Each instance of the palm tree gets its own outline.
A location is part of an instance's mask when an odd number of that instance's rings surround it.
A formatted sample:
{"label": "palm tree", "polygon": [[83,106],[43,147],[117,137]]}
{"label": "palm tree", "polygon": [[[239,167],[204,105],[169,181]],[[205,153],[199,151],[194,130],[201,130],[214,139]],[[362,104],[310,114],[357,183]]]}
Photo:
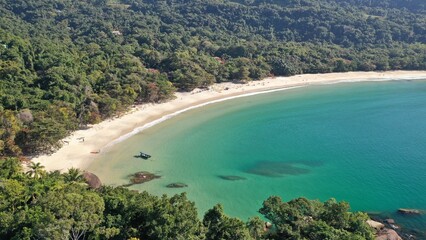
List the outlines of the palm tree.
{"label": "palm tree", "polygon": [[44,170],[44,166],[43,166],[39,163],[37,163],[31,162],[29,166],[30,170],[26,172],[29,176],[31,176],[36,179],[37,179],[44,175],[46,171]]}
{"label": "palm tree", "polygon": [[68,168],[68,173],[64,174],[64,178],[66,182],[79,182],[83,181],[83,176],[80,170],[76,168],[70,168],[69,170]]}

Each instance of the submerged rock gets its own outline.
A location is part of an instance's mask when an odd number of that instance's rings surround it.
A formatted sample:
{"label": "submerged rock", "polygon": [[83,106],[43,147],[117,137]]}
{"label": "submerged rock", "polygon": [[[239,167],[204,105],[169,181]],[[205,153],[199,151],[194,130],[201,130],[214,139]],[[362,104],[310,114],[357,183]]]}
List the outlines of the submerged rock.
{"label": "submerged rock", "polygon": [[389,224],[395,224],[395,220],[393,219],[385,219],[385,223],[386,222]]}
{"label": "submerged rock", "polygon": [[242,180],[246,180],[246,178],[245,177],[230,175],[220,175],[219,177],[222,179],[232,181]]}
{"label": "submerged rock", "polygon": [[310,167],[304,161],[298,162],[276,162],[266,161],[262,161],[257,163],[250,169],[246,170],[247,173],[259,175],[269,177],[281,177],[287,175],[301,175],[310,173],[310,169],[304,167]]}
{"label": "submerged rock", "polygon": [[410,215],[418,215],[422,214],[422,211],[417,209],[410,209],[400,208],[399,210],[398,208],[398,213]]}
{"label": "submerged rock", "polygon": [[133,174],[129,176],[130,178],[130,183],[123,186],[130,186],[135,184],[139,184],[150,181],[154,179],[160,178],[161,176],[156,175],[152,173],[144,171],[142,171]]}
{"label": "submerged rock", "polygon": [[188,187],[188,185],[183,183],[171,183],[166,186],[168,188],[181,188]]}

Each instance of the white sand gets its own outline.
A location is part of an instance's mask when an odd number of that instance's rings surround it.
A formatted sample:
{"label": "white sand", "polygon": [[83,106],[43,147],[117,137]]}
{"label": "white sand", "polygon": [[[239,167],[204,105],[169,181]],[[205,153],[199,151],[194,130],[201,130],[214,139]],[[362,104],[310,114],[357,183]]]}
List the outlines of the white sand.
{"label": "white sand", "polygon": [[290,77],[284,77],[268,78],[261,81],[256,81],[243,84],[222,83],[213,85],[207,90],[203,90],[197,89],[189,93],[175,93],[176,98],[165,103],[157,104],[146,104],[138,106],[134,108],[122,117],[106,120],[98,124],[91,126],[86,130],[80,130],[75,132],[70,136],[63,140],[67,142],[63,147],[53,154],[49,155],[42,155],[31,160],[38,162],[45,166],[46,170],[58,170],[65,171],[71,167],[85,169],[97,156],[96,152],[101,151],[118,141],[120,141],[145,128],[171,117],[180,112],[209,103],[226,100],[240,96],[280,89],[310,85],[315,84],[327,84],[339,82],[370,81],[382,81],[396,79],[417,79],[426,78],[426,71],[390,71],[388,72],[358,72],[298,75]]}

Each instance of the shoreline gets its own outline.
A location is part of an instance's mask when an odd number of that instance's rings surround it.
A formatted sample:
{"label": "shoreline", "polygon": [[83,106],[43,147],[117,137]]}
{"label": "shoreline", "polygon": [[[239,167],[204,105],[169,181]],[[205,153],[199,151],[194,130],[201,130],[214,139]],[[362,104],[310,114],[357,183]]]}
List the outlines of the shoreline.
{"label": "shoreline", "polygon": [[85,170],[97,156],[97,153],[146,129],[173,117],[181,113],[203,106],[236,98],[308,86],[313,85],[330,84],[350,82],[386,81],[391,80],[407,80],[426,79],[426,71],[388,71],[386,72],[353,72],[337,73],[315,74],[305,74],[288,77],[278,77],[268,78],[258,81],[253,81],[243,84],[236,84],[227,82],[214,84],[206,90],[202,89],[196,89],[191,92],[179,92],[175,93],[175,98],[164,103],[154,104],[149,103],[136,106],[122,116],[117,118],[107,119],[84,130],[77,130],[63,140],[65,143],[59,150],[50,155],[41,155],[32,159],[32,161],[41,163],[49,171],[57,170],[64,171],[72,167]]}

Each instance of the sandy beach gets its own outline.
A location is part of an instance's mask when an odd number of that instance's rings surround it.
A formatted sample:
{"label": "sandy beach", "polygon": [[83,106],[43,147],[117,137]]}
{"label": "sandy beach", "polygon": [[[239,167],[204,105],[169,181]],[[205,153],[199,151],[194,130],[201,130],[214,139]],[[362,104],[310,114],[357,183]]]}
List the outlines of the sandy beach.
{"label": "sandy beach", "polygon": [[90,126],[85,130],[79,130],[74,132],[68,137],[63,139],[64,143],[63,147],[56,152],[50,155],[43,155],[32,159],[32,161],[39,162],[49,171],[56,170],[67,171],[70,167],[85,169],[96,158],[98,153],[104,150],[115,143],[131,136],[144,129],[182,112],[211,103],[227,100],[232,98],[265,92],[281,90],[296,87],[301,87],[316,84],[330,84],[340,82],[379,81],[406,79],[426,79],[426,71],[390,71],[388,72],[356,72],[340,73],[318,74],[306,74],[287,77],[281,77],[269,78],[259,81],[255,81],[244,84],[222,83],[213,85],[206,89],[196,89],[189,93],[175,93],[176,99],[160,104],[145,104],[134,107],[127,113],[120,117],[106,120],[98,124]]}

